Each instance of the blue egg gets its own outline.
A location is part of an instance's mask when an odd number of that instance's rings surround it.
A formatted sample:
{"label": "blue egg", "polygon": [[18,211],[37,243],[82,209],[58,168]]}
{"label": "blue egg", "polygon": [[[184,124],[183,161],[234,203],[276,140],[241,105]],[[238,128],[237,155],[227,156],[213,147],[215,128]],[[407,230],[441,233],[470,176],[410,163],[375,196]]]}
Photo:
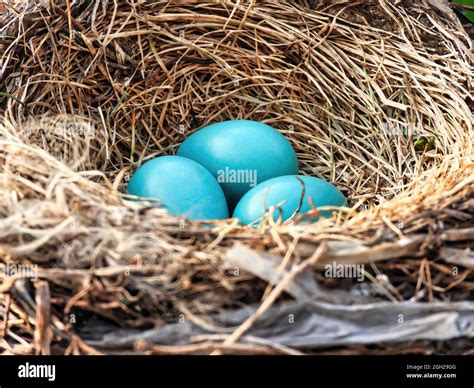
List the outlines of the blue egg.
{"label": "blue egg", "polygon": [[[338,207],[343,206],[347,206],[347,202],[344,196],[334,185],[321,179],[307,176],[300,176],[293,175],[289,176],[282,176],[268,180],[260,184],[245,194],[236,207],[232,217],[240,219],[243,224],[248,224],[260,219],[273,206],[282,205],[273,212],[273,218],[276,222],[281,216],[282,221],[287,220],[293,216],[298,209],[297,215],[310,211],[313,207],[332,206]],[[333,211],[325,210],[318,213],[324,217],[330,217]],[[315,221],[319,217],[315,216],[310,219],[305,219],[305,221]]]}
{"label": "blue egg", "polygon": [[188,137],[181,145],[177,151],[177,155],[189,158],[197,162],[207,168],[222,186],[230,207],[233,208],[244,194],[259,183],[278,176],[298,174],[298,162],[295,152],[287,139],[280,133],[270,126],[259,122],[246,120],[231,120],[207,126]]}
{"label": "blue egg", "polygon": [[142,165],[132,176],[128,186],[128,193],[137,196],[159,200],[159,204],[165,207],[171,215],[184,216],[192,220],[226,219],[229,215],[228,207],[222,189],[210,172],[204,167],[192,160],[177,156],[163,156],[149,161]]}

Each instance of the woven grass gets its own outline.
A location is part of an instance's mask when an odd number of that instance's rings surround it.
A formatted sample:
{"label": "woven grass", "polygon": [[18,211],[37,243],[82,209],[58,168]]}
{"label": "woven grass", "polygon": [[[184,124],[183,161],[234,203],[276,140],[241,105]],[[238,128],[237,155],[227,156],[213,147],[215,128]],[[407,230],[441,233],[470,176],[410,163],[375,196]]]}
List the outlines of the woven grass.
{"label": "woven grass", "polygon": [[[0,22],[0,107],[4,117],[0,129],[0,255],[3,263],[38,265],[38,280],[2,276],[0,314],[3,320],[0,348],[4,353],[107,353],[111,352],[160,353],[298,353],[300,349],[246,335],[265,312],[295,296],[290,287],[304,272],[320,286],[308,297],[341,306],[355,297],[356,280],[324,277],[326,263],[364,264],[368,282],[376,286],[363,297],[392,303],[473,301],[474,185],[472,98],[472,44],[460,24],[446,8],[419,1],[329,2],[135,2],[117,1],[20,3],[4,6]],[[311,224],[265,220],[257,230],[240,226],[233,219],[203,224],[169,216],[164,209],[129,200],[122,194],[129,176],[145,160],[173,152],[191,132],[216,121],[238,118],[260,120],[277,128],[294,144],[302,173],[330,180],[347,195],[350,205],[334,217]],[[102,347],[98,341],[105,332],[120,340],[121,329],[140,331],[186,321],[216,335],[210,339],[193,339],[166,347],[150,342]],[[260,304],[253,315],[232,329],[219,328],[212,318],[223,312]],[[430,345],[412,346],[402,343],[403,352],[430,352]],[[342,352],[367,353],[369,349],[347,343]],[[270,257],[277,262],[275,272],[261,270]],[[389,342],[380,344],[386,352],[396,353],[398,348]],[[453,352],[467,352],[472,347],[468,339]]]}

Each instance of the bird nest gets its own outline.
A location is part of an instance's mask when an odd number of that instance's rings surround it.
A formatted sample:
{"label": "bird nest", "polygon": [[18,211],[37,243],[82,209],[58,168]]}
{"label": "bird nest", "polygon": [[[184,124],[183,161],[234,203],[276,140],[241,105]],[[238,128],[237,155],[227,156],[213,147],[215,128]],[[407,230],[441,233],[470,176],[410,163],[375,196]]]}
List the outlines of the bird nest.
{"label": "bird nest", "polygon": [[[3,353],[42,354],[152,353],[156,354],[227,353],[275,354],[324,353],[466,353],[473,346],[474,188],[471,43],[455,16],[443,2],[413,1],[266,2],[136,1],[13,2],[0,5],[0,107],[3,117],[0,127],[0,245],[1,261],[0,348]],[[172,153],[194,131],[210,123],[231,119],[254,119],[271,125],[289,138],[299,157],[301,173],[332,181],[347,197],[350,205],[332,217],[313,223],[263,221],[258,228],[243,227],[234,219],[198,223],[171,216],[162,208],[126,199],[123,193],[131,172],[148,159]]]}

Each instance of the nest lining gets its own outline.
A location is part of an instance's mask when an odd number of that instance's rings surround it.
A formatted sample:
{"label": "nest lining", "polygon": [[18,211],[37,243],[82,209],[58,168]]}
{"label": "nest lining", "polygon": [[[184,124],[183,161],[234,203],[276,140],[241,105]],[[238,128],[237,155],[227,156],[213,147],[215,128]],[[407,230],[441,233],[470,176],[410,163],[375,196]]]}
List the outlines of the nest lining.
{"label": "nest lining", "polygon": [[[257,280],[262,274],[245,272],[237,274],[228,250],[236,243],[283,258],[283,267],[309,259],[323,242],[327,249],[316,267],[333,260],[365,263],[389,259],[441,257],[464,250],[472,241],[473,156],[472,115],[468,105],[472,86],[472,69],[465,36],[454,22],[421,3],[404,2],[400,7],[388,2],[374,2],[369,9],[352,7],[352,2],[303,4],[265,2],[261,4],[152,2],[135,5],[121,0],[107,7],[105,2],[82,2],[70,9],[60,1],[51,7],[35,7],[7,16],[6,38],[0,41],[3,53],[1,86],[5,116],[1,137],[2,191],[1,252],[9,261],[38,263],[52,293],[68,303],[59,303],[61,321],[77,308],[122,326],[143,327],[151,324],[173,322],[182,311],[192,318],[258,301],[267,283]],[[303,173],[333,181],[348,197],[354,210],[311,225],[274,225],[270,220],[258,232],[239,227],[232,221],[216,222],[212,230],[168,216],[163,209],[123,201],[121,196],[128,174],[146,159],[173,152],[184,139],[200,127],[217,121],[236,118],[260,120],[274,126],[290,139],[298,154]],[[415,290],[410,286],[399,293],[388,291],[392,298],[405,300]],[[371,25],[369,10],[389,21],[386,25]],[[318,279],[328,287],[344,288],[338,280]],[[426,285],[428,300],[445,293]],[[59,330],[73,338],[73,324]],[[413,263],[413,274],[423,275],[425,270]]]}

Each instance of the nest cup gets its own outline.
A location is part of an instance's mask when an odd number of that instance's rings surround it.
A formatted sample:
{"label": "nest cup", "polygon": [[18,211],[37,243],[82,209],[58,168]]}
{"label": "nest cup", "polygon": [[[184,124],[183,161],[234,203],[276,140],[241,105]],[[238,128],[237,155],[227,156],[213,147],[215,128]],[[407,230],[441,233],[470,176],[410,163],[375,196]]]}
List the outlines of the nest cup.
{"label": "nest cup", "polygon": [[[40,264],[43,283],[36,282],[36,291],[45,289],[64,300],[55,310],[62,323],[79,304],[84,327],[92,326],[91,316],[117,326],[144,329],[157,323],[170,325],[181,314],[213,331],[209,315],[257,302],[270,291],[275,274],[261,273],[242,257],[274,257],[283,273],[304,264],[316,279],[326,263],[364,264],[425,258],[442,258],[472,243],[473,194],[472,65],[469,40],[454,17],[423,2],[375,3],[370,7],[353,7],[351,2],[325,3],[286,2],[244,3],[153,2],[134,5],[126,1],[98,2],[58,3],[5,11],[1,24],[1,106],[4,116],[0,141],[2,234],[0,249],[12,262]],[[347,197],[351,206],[332,218],[309,224],[263,222],[259,229],[241,227],[233,220],[211,222],[212,228],[168,215],[164,209],[126,200],[121,196],[131,172],[148,159],[174,153],[183,140],[204,125],[231,119],[249,119],[265,122],[283,133],[296,149],[302,173],[332,181]],[[109,351],[99,338],[68,323],[63,330],[71,341],[73,331],[81,338],[98,341],[100,351]],[[31,351],[50,352],[47,341],[31,341]],[[346,289],[339,279],[320,279],[323,284]],[[407,300],[413,287],[409,286],[405,294],[389,293],[392,299]],[[279,301],[294,295],[283,285]],[[116,299],[126,307],[102,307]],[[325,295],[332,303],[341,304],[342,300]],[[95,281],[85,284],[92,273]]]}

